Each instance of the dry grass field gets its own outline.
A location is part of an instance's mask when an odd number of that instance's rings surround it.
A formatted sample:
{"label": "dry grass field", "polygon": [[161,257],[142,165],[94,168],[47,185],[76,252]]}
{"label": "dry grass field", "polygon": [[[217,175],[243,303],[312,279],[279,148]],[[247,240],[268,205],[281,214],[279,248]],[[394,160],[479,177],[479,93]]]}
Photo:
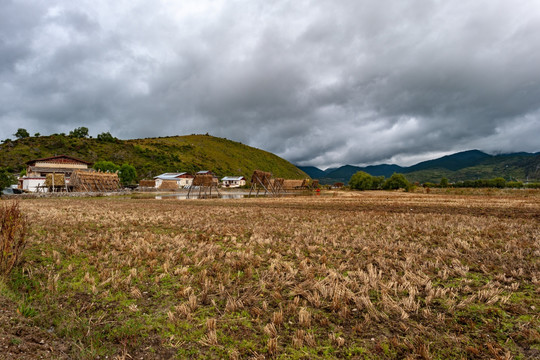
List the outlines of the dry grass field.
{"label": "dry grass field", "polygon": [[403,359],[527,359],[540,358],[540,191],[491,192],[487,194],[427,194],[377,191],[373,192],[338,192],[320,196],[227,200],[163,200],[128,198],[33,199],[21,201],[20,207],[30,218],[30,239],[22,263],[0,287],[0,298],[6,313],[3,322],[20,331],[0,330],[0,357],[26,359],[38,354],[46,358],[117,359],[218,358],[241,359]]}

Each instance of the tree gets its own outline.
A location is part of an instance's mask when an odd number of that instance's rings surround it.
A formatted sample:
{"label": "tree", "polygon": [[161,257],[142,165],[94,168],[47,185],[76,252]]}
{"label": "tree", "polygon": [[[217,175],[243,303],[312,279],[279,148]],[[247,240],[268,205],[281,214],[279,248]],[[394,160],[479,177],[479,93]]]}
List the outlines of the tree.
{"label": "tree", "polygon": [[120,166],[117,165],[110,161],[97,161],[93,166],[93,168],[99,171],[113,173],[120,170]]}
{"label": "tree", "polygon": [[439,187],[444,188],[448,187],[449,183],[447,178],[446,177],[442,177],[440,181]]}
{"label": "tree", "polygon": [[42,135],[38,132],[34,134],[34,137],[39,137]]}
{"label": "tree", "polygon": [[372,178],[373,182],[372,189],[376,190],[378,189],[382,189],[384,184],[385,180],[384,176],[373,176]]}
{"label": "tree", "polygon": [[28,138],[30,135],[27,130],[23,128],[19,128],[15,134],[13,134],[17,139]]}
{"label": "tree", "polygon": [[123,164],[120,168],[119,175],[120,180],[123,185],[128,185],[134,183],[137,177],[136,168],[131,165],[127,164]]}
{"label": "tree", "polygon": [[69,136],[77,138],[84,138],[88,137],[89,134],[87,133],[89,132],[88,128],[84,127],[80,127],[75,129],[69,133]]}
{"label": "tree", "polygon": [[403,174],[398,173],[394,173],[390,178],[386,180],[383,186],[383,189],[388,190],[394,190],[402,188],[405,189],[409,189],[410,185],[410,184]]}
{"label": "tree", "polygon": [[116,140],[116,138],[111,135],[110,132],[104,132],[97,135],[97,140],[104,142],[115,142]]}
{"label": "tree", "polygon": [[349,185],[351,189],[360,190],[367,190],[372,189],[373,185],[373,177],[369,174],[365,172],[361,171],[357,171],[354,175],[353,174],[349,182]]}
{"label": "tree", "polygon": [[15,183],[16,183],[16,179],[8,170],[4,168],[0,168],[0,190],[10,186],[11,185]]}

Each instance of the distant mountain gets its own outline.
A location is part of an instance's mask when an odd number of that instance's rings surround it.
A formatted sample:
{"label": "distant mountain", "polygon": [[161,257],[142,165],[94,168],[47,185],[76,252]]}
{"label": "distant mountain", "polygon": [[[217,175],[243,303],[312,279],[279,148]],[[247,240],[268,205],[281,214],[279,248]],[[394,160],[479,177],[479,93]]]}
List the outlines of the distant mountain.
{"label": "distant mountain", "polygon": [[419,163],[409,167],[385,164],[362,167],[346,165],[336,169],[326,170],[323,175],[317,172],[317,168],[311,170],[314,175],[313,178],[317,178],[324,184],[331,184],[337,182],[347,183],[352,175],[358,171],[363,171],[375,176],[383,176],[388,177],[395,173],[403,173],[411,182],[439,182],[442,177],[448,178],[451,182],[484,178],[503,177],[508,180],[533,181],[540,181],[540,153],[527,153],[523,152],[510,154],[490,155],[478,150],[470,150]]}
{"label": "distant mountain", "polygon": [[436,159],[425,161],[409,167],[403,172],[408,173],[423,170],[437,168],[442,168],[454,171],[476,165],[483,160],[493,157],[493,156],[478,150],[470,150],[449,155]]}
{"label": "distant mountain", "polygon": [[326,177],[326,172],[317,168],[318,167],[310,166],[297,166],[297,168],[303,171],[307,174],[312,178],[317,179],[321,178]]}

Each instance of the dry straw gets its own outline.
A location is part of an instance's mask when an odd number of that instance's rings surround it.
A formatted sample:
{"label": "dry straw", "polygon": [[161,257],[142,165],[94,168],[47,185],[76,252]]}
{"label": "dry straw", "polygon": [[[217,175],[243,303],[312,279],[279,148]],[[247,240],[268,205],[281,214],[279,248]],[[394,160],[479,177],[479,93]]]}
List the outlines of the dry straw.
{"label": "dry straw", "polygon": [[174,190],[179,189],[179,185],[178,185],[177,181],[173,180],[163,180],[159,187],[159,189],[164,190]]}
{"label": "dry straw", "polygon": [[80,192],[90,192],[113,191],[118,190],[120,185],[118,174],[114,173],[89,172],[77,170],[72,173],[70,180],[70,184],[73,188],[73,191]]}
{"label": "dry straw", "polygon": [[142,187],[155,187],[155,180],[142,180],[139,182],[139,186]]}
{"label": "dry straw", "polygon": [[50,187],[55,186],[65,186],[65,175],[63,174],[46,174],[45,186]]}

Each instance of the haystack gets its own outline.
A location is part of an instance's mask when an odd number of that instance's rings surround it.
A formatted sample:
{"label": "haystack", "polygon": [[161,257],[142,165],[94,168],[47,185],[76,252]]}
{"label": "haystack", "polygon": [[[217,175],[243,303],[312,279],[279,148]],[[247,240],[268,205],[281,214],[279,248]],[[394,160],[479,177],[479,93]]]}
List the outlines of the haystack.
{"label": "haystack", "polygon": [[283,188],[286,190],[294,190],[306,188],[305,187],[306,180],[300,180],[286,179],[285,181],[284,179]]}
{"label": "haystack", "polygon": [[193,180],[192,186],[212,186],[215,184],[213,175],[208,174],[196,174]]}
{"label": "haystack", "polygon": [[155,181],[156,180],[141,180],[139,183],[139,187],[152,187],[152,188],[156,186]]}
{"label": "haystack", "polygon": [[189,197],[192,191],[196,189],[198,190],[198,198],[212,197],[212,189],[216,189],[215,190],[218,196],[220,195],[218,187],[218,183],[217,178],[210,174],[196,174],[188,191],[187,197]]}
{"label": "haystack", "polygon": [[73,191],[80,192],[91,192],[114,191],[119,189],[120,185],[118,174],[113,173],[90,172],[75,170],[72,174],[70,180],[70,185],[73,189]]}
{"label": "haystack", "polygon": [[65,175],[63,174],[47,174],[46,177],[45,184],[43,184],[47,187],[64,187],[65,185]]}
{"label": "haystack", "polygon": [[177,181],[175,180],[163,180],[158,188],[161,190],[175,190],[179,189],[179,186]]}
{"label": "haystack", "polygon": [[251,178],[251,187],[249,195],[251,195],[254,190],[257,196],[261,190],[264,190],[264,194],[279,195],[283,189],[282,184],[283,179],[273,179],[271,173],[258,170],[255,170]]}

